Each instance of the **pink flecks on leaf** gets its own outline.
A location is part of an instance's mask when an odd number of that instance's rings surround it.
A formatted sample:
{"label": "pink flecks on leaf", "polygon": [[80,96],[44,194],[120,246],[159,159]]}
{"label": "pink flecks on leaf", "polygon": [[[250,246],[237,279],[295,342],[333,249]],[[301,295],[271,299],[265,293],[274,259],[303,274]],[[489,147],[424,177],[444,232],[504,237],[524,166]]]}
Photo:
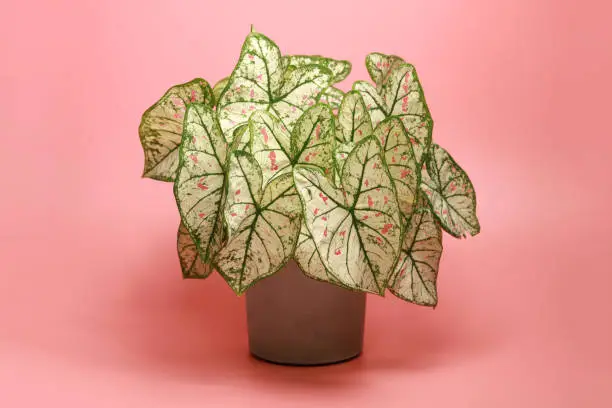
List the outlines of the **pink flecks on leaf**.
{"label": "pink flecks on leaf", "polygon": [[197,185],[198,188],[204,191],[208,190],[210,188],[207,185],[203,184],[203,183],[201,180]]}
{"label": "pink flecks on leaf", "polygon": [[292,112],[296,112],[296,107],[294,106],[292,106],[291,109]]}
{"label": "pink flecks on leaf", "polygon": [[319,193],[319,196],[324,202],[326,206],[327,204],[328,197],[323,194],[324,193]]}
{"label": "pink flecks on leaf", "polygon": [[230,215],[232,216],[230,217],[235,217],[237,214],[234,212],[233,211]]}
{"label": "pink flecks on leaf", "polygon": [[197,164],[198,163],[198,159],[196,155],[193,154],[189,156],[193,163]]}
{"label": "pink flecks on leaf", "polygon": [[383,241],[381,237],[379,236],[377,236],[376,239],[379,245],[382,245],[383,243]]}
{"label": "pink flecks on leaf", "polygon": [[384,225],[381,231],[382,234],[386,234],[393,228],[393,224],[392,224],[389,223]]}
{"label": "pink flecks on leaf", "polygon": [[241,192],[240,188],[239,190],[238,188],[235,192],[235,195],[239,195]]}
{"label": "pink flecks on leaf", "polygon": [[400,177],[401,179],[405,179],[407,176],[411,174],[411,171],[407,169],[403,169],[401,173],[400,172]]}
{"label": "pink flecks on leaf", "polygon": [[266,128],[262,128],[261,127],[260,132],[264,139],[264,143],[267,144],[268,144],[269,137]]}
{"label": "pink flecks on leaf", "polygon": [[260,74],[256,76],[257,80],[261,81],[263,77],[263,74]]}
{"label": "pink flecks on leaf", "polygon": [[341,237],[345,237],[346,233],[346,230],[344,230],[339,233],[339,234]]}
{"label": "pink flecks on leaf", "polygon": [[388,196],[384,196],[384,204],[387,204],[388,202]]}
{"label": "pink flecks on leaf", "polygon": [[360,137],[363,133],[361,129],[360,128],[357,132]]}
{"label": "pink flecks on leaf", "polygon": [[245,207],[245,214],[250,208],[250,204],[247,204]]}
{"label": "pink flecks on leaf", "polygon": [[432,195],[432,192],[429,190],[428,191],[427,189],[426,194],[430,196]]}
{"label": "pink flecks on leaf", "polygon": [[201,212],[198,214],[199,218],[201,218],[201,219],[205,217],[205,213]]}
{"label": "pink flecks on leaf", "polygon": [[368,187],[369,186],[369,182],[366,178],[364,182],[365,187]]}
{"label": "pink flecks on leaf", "polygon": [[375,215],[375,217],[379,217],[383,214],[381,212],[377,212]]}
{"label": "pink flecks on leaf", "polygon": [[445,208],[442,212],[443,215],[447,215],[448,214],[448,210],[446,209]]}
{"label": "pink flecks on leaf", "polygon": [[326,216],[322,216],[322,220],[325,221],[327,221],[327,217]]}
{"label": "pink flecks on leaf", "polygon": [[368,215],[364,215],[362,218],[363,221],[364,219],[364,221],[368,219],[370,217]]}
{"label": "pink flecks on leaf", "polygon": [[195,90],[191,90],[191,95],[190,102],[195,102],[196,100],[196,92]]}
{"label": "pink flecks on leaf", "polygon": [[406,273],[406,267],[405,267],[401,269],[400,273],[400,277],[404,277]]}
{"label": "pink flecks on leaf", "polygon": [[371,207],[372,207],[374,203],[371,197],[372,196],[368,196],[368,206]]}
{"label": "pink flecks on leaf", "polygon": [[417,145],[418,143],[416,139],[414,138],[410,138],[410,143],[413,145]]}
{"label": "pink flecks on leaf", "polygon": [[392,163],[396,163],[396,159],[395,156],[392,156]]}
{"label": "pink flecks on leaf", "polygon": [[276,155],[275,151],[270,151],[268,157],[270,161],[270,169],[271,171],[275,171],[278,170],[278,166],[276,162]]}
{"label": "pink flecks on leaf", "polygon": [[248,58],[252,61],[254,60],[254,56],[252,54],[248,54]]}
{"label": "pink flecks on leaf", "polygon": [[407,160],[407,156],[406,155],[402,155],[401,157],[401,161],[406,161]]}
{"label": "pink flecks on leaf", "polygon": [[318,214],[319,210],[320,209],[316,208],[314,210],[314,215],[316,216]]}
{"label": "pink flecks on leaf", "polygon": [[336,249],[334,253],[336,256],[337,254],[337,256],[342,254],[342,253],[341,249]]}
{"label": "pink flecks on leaf", "polygon": [[315,136],[316,140],[320,140],[321,129],[321,125],[319,124],[318,123],[315,129]]}
{"label": "pink flecks on leaf", "polygon": [[251,89],[250,92],[249,96],[250,96],[251,99],[253,99],[255,95],[254,90],[255,89]]}
{"label": "pink flecks on leaf", "polygon": [[328,229],[326,227],[323,233],[323,236],[326,237],[327,237],[328,233]]}
{"label": "pink flecks on leaf", "polygon": [[180,119],[182,117],[181,113],[178,112],[173,115],[175,117],[173,118]]}

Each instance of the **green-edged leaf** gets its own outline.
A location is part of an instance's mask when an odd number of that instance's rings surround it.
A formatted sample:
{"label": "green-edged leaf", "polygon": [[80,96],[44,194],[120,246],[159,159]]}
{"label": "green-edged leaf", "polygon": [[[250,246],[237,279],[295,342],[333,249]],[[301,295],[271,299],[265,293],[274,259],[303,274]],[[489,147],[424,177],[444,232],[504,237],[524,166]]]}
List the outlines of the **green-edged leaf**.
{"label": "green-edged leaf", "polygon": [[307,107],[314,104],[320,92],[330,85],[332,74],[330,70],[320,65],[308,65],[297,67],[286,67],[282,62],[280,52],[276,44],[262,34],[252,32],[247,38],[242,48],[240,59],[233,72],[226,87],[220,96],[218,105],[219,119],[224,134],[231,135],[234,129],[247,121],[252,112],[258,110],[272,110],[290,131],[295,121]]}
{"label": "green-edged leaf", "polygon": [[458,238],[464,237],[468,234],[474,236],[480,232],[480,226],[476,214],[476,198],[473,186],[467,175],[463,170],[445,150],[436,144],[433,143],[426,161],[427,166],[422,173],[421,188],[425,193],[432,209],[444,229],[450,234]]}
{"label": "green-edged leaf", "polygon": [[378,88],[380,87],[386,79],[391,71],[395,68],[395,65],[403,63],[403,60],[399,57],[392,55],[387,55],[380,53],[369,53],[366,58],[366,68],[370,76]]}
{"label": "green-edged leaf", "polygon": [[394,278],[389,287],[391,292],[400,298],[416,304],[428,306],[435,306],[438,300],[436,284],[439,263],[442,251],[442,236],[441,229],[427,205],[426,200],[420,200],[420,206],[412,215],[403,241],[401,254],[394,272]]}
{"label": "green-edged leaf", "polygon": [[213,269],[209,264],[202,262],[195,243],[191,237],[187,229],[181,221],[178,231],[177,238],[177,248],[183,277],[187,279],[202,279],[208,277],[211,273]]}
{"label": "green-edged leaf", "polygon": [[222,134],[214,112],[211,108],[203,104],[191,104],[187,110],[183,138],[180,149],[180,163],[174,187],[174,191],[182,221],[186,227],[197,246],[203,261],[208,263],[221,244],[223,235],[221,207],[224,200],[225,172],[224,174],[227,151],[227,144]]}
{"label": "green-edged leaf", "polygon": [[145,155],[145,162],[143,177],[164,181],[174,181],[179,161],[178,148],[181,142],[184,115],[188,105],[195,103],[202,103],[212,106],[214,99],[210,86],[205,80],[198,78],[189,82],[177,85],[169,89],[158,102],[144,112],[139,128],[139,135]]}
{"label": "green-edged leaf", "polygon": [[294,254],[294,258],[301,270],[308,276],[316,280],[339,284],[338,280],[325,266],[322,261],[313,239],[305,224],[302,222],[297,245]]}
{"label": "green-edged leaf", "polygon": [[252,111],[267,109],[275,93],[279,90],[282,83],[283,75],[280,51],[274,42],[262,34],[256,33],[250,33],[243,44],[239,60],[224,90],[220,96],[217,106],[221,128],[226,135],[231,132],[238,126],[246,122]]}
{"label": "green-edged leaf", "polygon": [[399,253],[402,235],[399,209],[391,178],[381,156],[381,147],[373,136],[361,141],[349,155],[343,168],[341,188],[336,188],[326,176],[316,168],[301,165],[294,168],[295,185],[302,201],[305,223],[321,256],[321,260],[327,269],[333,272],[340,282],[349,287],[382,295],[390,277]]}
{"label": "green-edged leaf", "polygon": [[433,130],[433,124],[415,68],[398,57],[377,53],[369,54],[366,60],[366,65],[371,76],[377,85],[376,88],[366,82],[360,81],[354,85],[354,89],[361,92],[375,127],[384,118],[395,115],[401,119],[408,134],[416,142],[413,148],[417,161],[422,163],[423,155],[431,145],[431,137]]}
{"label": "green-edged leaf", "polygon": [[261,172],[255,159],[247,153],[237,151],[232,154],[230,162],[227,217],[232,232],[227,244],[221,249],[215,260],[216,268],[237,294],[242,293],[257,281],[278,271],[291,257],[295,248],[300,228],[300,219],[294,208],[299,206],[293,183],[292,175],[288,173],[276,177],[263,189]]}
{"label": "green-edged leaf", "polygon": [[410,140],[400,119],[396,117],[391,117],[381,122],[374,131],[374,134],[380,142],[383,148],[385,159],[396,188],[398,201],[401,210],[404,215],[408,217],[412,212],[414,206],[417,193],[419,172]]}
{"label": "green-edged leaf", "polygon": [[331,73],[327,68],[317,65],[308,65],[289,70],[284,79],[283,84],[271,103],[271,108],[289,130],[292,130],[294,124],[304,111],[316,103],[319,95],[330,83]]}
{"label": "green-edged leaf", "polygon": [[339,132],[336,136],[340,141],[345,143],[350,142],[358,143],[362,139],[372,135],[372,124],[371,119],[365,105],[362,97],[359,92],[353,91],[349,91],[345,96],[340,106],[338,114],[338,120],[339,124],[338,128]]}
{"label": "green-edged leaf", "polygon": [[409,135],[417,142],[414,146],[415,155],[418,161],[421,162],[423,154],[429,147],[431,143],[431,137],[433,129],[433,122],[431,118],[415,68],[411,64],[404,63],[402,64],[395,64],[393,69],[383,83],[381,90],[381,95],[387,109],[388,115],[400,117]]}
{"label": "green-edged leaf", "polygon": [[292,137],[280,120],[266,111],[258,111],[253,114],[249,120],[249,125],[251,137],[250,146],[253,155],[260,167],[263,178],[263,186],[267,185],[270,180],[278,175],[291,171],[290,146]]}
{"label": "green-edged leaf", "polygon": [[292,132],[291,145],[291,156],[295,164],[309,164],[320,168],[324,173],[329,174],[333,167],[333,151],[335,139],[335,125],[333,113],[331,112],[330,107],[322,104],[317,104],[305,112],[296,123]]}
{"label": "green-edged leaf", "polygon": [[362,81],[356,81],[353,86],[354,90],[359,92],[362,96],[368,112],[371,118],[373,127],[376,127],[383,120],[387,117],[387,115],[382,98],[374,86],[368,82]]}
{"label": "green-edged leaf", "polygon": [[345,79],[351,73],[351,62],[344,60],[337,60],[316,55],[291,55],[283,57],[283,64],[286,66],[292,66],[299,67],[307,65],[321,65],[329,69],[332,73],[332,83],[337,83]]}
{"label": "green-edged leaf", "polygon": [[344,92],[334,87],[328,87],[319,95],[318,102],[329,105],[332,109],[336,110],[339,109],[340,105],[345,94]]}
{"label": "green-edged leaf", "polygon": [[221,94],[224,90],[228,83],[230,78],[229,77],[225,77],[218,81],[214,86],[212,90],[214,97],[215,105],[219,102],[220,96]]}

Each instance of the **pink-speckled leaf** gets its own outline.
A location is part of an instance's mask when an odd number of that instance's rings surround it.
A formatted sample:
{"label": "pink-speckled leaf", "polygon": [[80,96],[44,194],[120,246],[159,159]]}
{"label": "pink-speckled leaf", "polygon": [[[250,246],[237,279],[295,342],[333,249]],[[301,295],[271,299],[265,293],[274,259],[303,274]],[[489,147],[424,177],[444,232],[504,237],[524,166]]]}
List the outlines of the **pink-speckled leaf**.
{"label": "pink-speckled leaf", "polygon": [[225,135],[232,134],[234,129],[247,121],[253,112],[259,110],[269,110],[282,121],[286,128],[291,130],[293,124],[301,114],[305,110],[316,102],[321,91],[330,85],[332,77],[331,71],[322,65],[288,66],[282,62],[280,51],[275,43],[260,33],[250,33],[242,48],[240,59],[220,97],[217,106],[221,127]]}
{"label": "pink-speckled leaf", "polygon": [[296,123],[292,133],[291,144],[291,156],[294,164],[309,164],[317,167],[327,174],[331,174],[333,166],[333,151],[335,139],[335,123],[333,114],[329,106],[322,104],[317,104],[305,112]]}
{"label": "pink-speckled leaf", "polygon": [[390,282],[389,287],[391,292],[402,299],[419,305],[430,306],[436,306],[438,299],[436,283],[440,258],[442,251],[442,231],[425,200],[420,200],[420,205],[411,217],[403,242],[401,254],[395,269],[393,278]]}
{"label": "pink-speckled leaf", "polygon": [[469,235],[474,236],[480,232],[480,225],[476,213],[476,198],[474,188],[466,173],[454,160],[447,151],[436,144],[432,144],[422,174],[421,189],[425,194],[436,217],[444,229],[453,236],[459,238]]}
{"label": "pink-speckled leaf", "polygon": [[291,136],[289,132],[279,119],[268,112],[264,111],[258,111],[253,114],[249,120],[249,126],[251,138],[250,142],[251,152],[261,169],[264,185],[268,184],[270,180],[279,175],[291,171],[292,165],[290,157],[290,152]]}
{"label": "pink-speckled leaf", "polygon": [[372,135],[373,130],[370,116],[360,93],[355,91],[352,91],[345,94],[339,109],[338,116],[338,132],[336,136],[342,143],[347,143],[351,142],[356,143],[365,138]]}
{"label": "pink-speckled leaf", "polygon": [[202,262],[196,245],[183,223],[180,223],[177,236],[177,248],[183,277],[187,279],[203,279],[209,276],[213,269],[209,264]]}
{"label": "pink-speckled leaf", "polygon": [[419,169],[414,156],[411,142],[400,119],[396,117],[391,117],[381,122],[374,131],[374,134],[382,145],[386,163],[394,183],[400,208],[405,217],[409,217],[412,213],[413,208],[417,194]]}
{"label": "pink-speckled leaf", "polygon": [[392,55],[387,55],[380,53],[369,53],[366,58],[366,68],[377,87],[381,87],[389,75],[397,65],[401,64],[404,62],[400,57]]}
{"label": "pink-speckled leaf", "polygon": [[195,103],[201,103],[212,106],[214,102],[213,94],[209,85],[205,80],[198,78],[189,82],[172,87],[152,106],[143,114],[139,129],[139,135],[145,155],[145,163],[143,176],[162,181],[174,181],[179,161],[178,147],[181,142],[183,130],[183,121],[186,110],[189,105]]}
{"label": "pink-speckled leaf", "polygon": [[174,186],[174,192],[182,221],[196,244],[204,262],[209,262],[221,245],[223,238],[223,233],[221,208],[224,202],[225,190],[225,170],[228,146],[222,134],[214,112],[209,106],[202,104],[193,104],[187,109],[182,143],[180,149],[180,162],[176,180]]}
{"label": "pink-speckled leaf", "polygon": [[219,252],[215,260],[216,268],[236,293],[241,294],[257,281],[279,271],[292,256],[297,242],[300,227],[300,218],[295,209],[299,207],[297,195],[294,188],[292,174],[288,173],[275,177],[265,188],[262,183],[263,177],[256,161],[250,154],[239,151],[232,153],[230,162],[227,206],[225,215],[230,231],[230,237],[227,243]]}
{"label": "pink-speckled leaf", "polygon": [[343,168],[340,188],[336,187],[321,171],[316,168],[301,165],[294,168],[294,176],[296,187],[302,201],[305,224],[313,239],[325,267],[340,282],[348,287],[383,295],[399,253],[402,234],[401,217],[391,178],[383,162],[380,144],[373,136],[361,141],[349,155]]}

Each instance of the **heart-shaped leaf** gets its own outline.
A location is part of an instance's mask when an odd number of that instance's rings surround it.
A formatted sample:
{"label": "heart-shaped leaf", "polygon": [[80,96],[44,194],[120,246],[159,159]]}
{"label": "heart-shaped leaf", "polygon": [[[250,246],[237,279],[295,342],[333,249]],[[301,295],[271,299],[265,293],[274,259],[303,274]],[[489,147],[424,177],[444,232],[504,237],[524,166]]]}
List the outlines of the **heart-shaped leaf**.
{"label": "heart-shaped leaf", "polygon": [[411,216],[417,193],[419,171],[417,165],[410,140],[400,119],[396,117],[391,117],[381,122],[374,131],[374,134],[380,142],[383,148],[386,163],[396,188],[398,201],[402,213],[407,217]]}
{"label": "heart-shaped leaf", "polygon": [[442,232],[425,200],[420,200],[420,205],[411,217],[402,246],[401,254],[394,272],[394,277],[389,285],[390,291],[399,298],[416,304],[428,306],[435,306],[438,300],[436,284],[439,263],[442,251]]}
{"label": "heart-shaped leaf", "polygon": [[345,94],[339,109],[338,115],[339,131],[336,136],[342,143],[347,143],[351,142],[356,143],[365,138],[372,135],[372,124],[370,116],[367,110],[363,99],[360,93],[356,91],[352,91]]}
{"label": "heart-shaped leaf", "polygon": [[190,104],[201,103],[212,106],[214,102],[213,94],[209,84],[205,80],[198,78],[189,82],[172,87],[163,95],[161,99],[144,112],[139,128],[139,135],[145,155],[145,164],[143,176],[162,181],[174,181],[179,161],[178,148],[181,141],[183,130],[183,121],[186,109]]}
{"label": "heart-shaped leaf", "polygon": [[[362,81],[355,84],[354,88],[361,93],[375,125],[385,117],[396,116],[401,119],[408,134],[416,142],[413,148],[417,161],[421,162],[425,151],[430,147],[433,124],[415,68],[397,57],[377,53],[368,55],[366,63],[371,76],[377,84],[376,88]],[[383,67],[379,70],[370,68],[379,64]]]}
{"label": "heart-shaped leaf", "polygon": [[436,144],[432,144],[426,162],[427,166],[422,173],[422,179],[421,188],[424,192],[436,217],[440,222],[445,231],[457,238],[465,237],[468,233],[473,236],[480,232],[480,226],[476,214],[476,199],[473,185],[465,172],[454,160],[447,151]]}
{"label": "heart-shaped leaf", "polygon": [[191,104],[187,110],[183,138],[180,149],[180,162],[178,174],[174,187],[174,191],[182,221],[197,245],[203,261],[208,262],[221,245],[222,235],[222,214],[220,210],[224,201],[225,189],[225,172],[227,152],[227,144],[222,134],[214,112],[211,108],[203,104]]}
{"label": "heart-shaped leaf", "polygon": [[209,276],[213,269],[209,264],[202,262],[195,243],[191,237],[187,229],[181,221],[177,236],[177,248],[183,277],[187,279],[203,279]]}
{"label": "heart-shaped leaf", "polygon": [[404,62],[401,58],[393,55],[387,55],[380,53],[369,53],[366,58],[366,68],[370,76],[378,88],[382,85],[393,70],[396,64],[400,64]]}
{"label": "heart-shaped leaf", "polygon": [[266,111],[258,111],[253,114],[249,120],[249,126],[251,138],[251,152],[260,166],[263,178],[263,186],[267,185],[272,178],[278,175],[291,171],[292,166],[290,156],[291,135],[280,120]]}
{"label": "heart-shaped leaf", "polygon": [[299,67],[309,65],[320,65],[326,67],[331,71],[332,75],[331,83],[337,83],[345,79],[351,73],[351,62],[344,60],[337,60],[316,55],[292,55],[283,57],[283,66],[292,66]]}
{"label": "heart-shaped leaf", "polygon": [[258,110],[271,110],[283,123],[290,131],[293,124],[306,108],[314,104],[320,92],[330,85],[332,74],[330,70],[320,65],[307,65],[285,70],[278,47],[268,38],[258,33],[250,33],[243,46],[240,58],[224,90],[220,96],[217,106],[221,127],[225,135],[231,135],[234,129],[247,121],[252,112]]}
{"label": "heart-shaped leaf", "polygon": [[306,110],[317,102],[319,94],[330,85],[331,72],[326,68],[318,65],[307,65],[291,70],[289,74],[285,76],[285,79],[281,88],[271,104],[271,108],[289,130],[292,130],[294,124],[303,113]]}
{"label": "heart-shaped leaf", "polygon": [[244,152],[237,151],[231,154],[229,173],[229,182],[226,215],[231,234],[227,243],[219,252],[215,260],[216,268],[237,294],[242,293],[257,281],[278,271],[291,258],[296,245],[300,228],[300,216],[295,210],[300,204],[294,188],[292,175],[288,173],[276,177],[264,188],[262,184],[263,177],[260,168],[253,156]]}
{"label": "heart-shaped leaf", "polygon": [[298,164],[309,164],[317,167],[327,174],[329,174],[333,167],[333,151],[335,140],[335,127],[334,116],[329,106],[322,104],[317,104],[305,112],[297,121],[292,132],[291,145],[291,155],[293,163]]}
{"label": "heart-shaped leaf", "polygon": [[379,294],[383,294],[399,253],[402,235],[399,209],[391,178],[382,158],[380,145],[373,136],[361,141],[349,155],[343,168],[341,188],[337,188],[319,169],[302,165],[294,167],[294,177],[296,188],[302,201],[305,224],[313,239],[324,266],[336,276],[341,283],[352,288]]}

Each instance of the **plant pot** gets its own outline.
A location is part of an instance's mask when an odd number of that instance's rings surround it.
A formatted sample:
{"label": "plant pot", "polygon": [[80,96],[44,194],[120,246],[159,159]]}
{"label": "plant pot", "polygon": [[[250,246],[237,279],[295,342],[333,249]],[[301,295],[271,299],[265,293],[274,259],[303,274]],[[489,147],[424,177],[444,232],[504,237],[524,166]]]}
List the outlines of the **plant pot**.
{"label": "plant pot", "polygon": [[247,291],[246,298],[248,331],[250,352],[258,358],[275,363],[293,365],[317,365],[341,362],[357,357],[362,352],[366,304],[366,294],[352,291],[327,283],[320,282],[305,276],[293,259],[278,273],[259,282]]}

